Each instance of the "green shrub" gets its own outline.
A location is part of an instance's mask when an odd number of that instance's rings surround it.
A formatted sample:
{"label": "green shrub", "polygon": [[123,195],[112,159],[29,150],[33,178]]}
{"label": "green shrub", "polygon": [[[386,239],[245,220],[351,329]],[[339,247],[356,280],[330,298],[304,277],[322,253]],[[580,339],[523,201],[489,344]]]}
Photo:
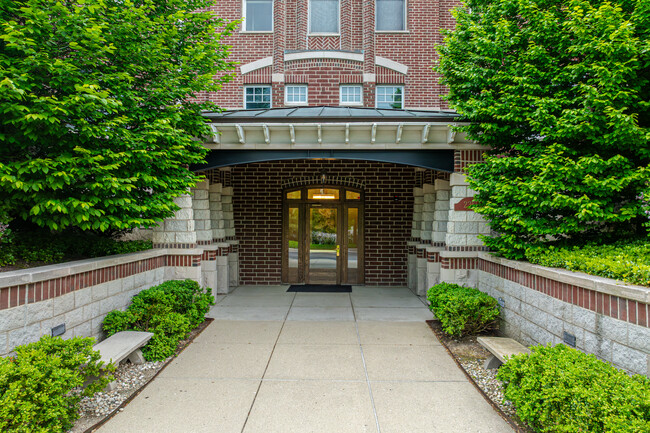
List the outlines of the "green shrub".
{"label": "green shrub", "polygon": [[[84,396],[89,396],[102,389],[113,377],[109,375],[102,377],[100,371],[100,354],[92,349],[94,339],[78,337],[66,340],[44,336],[39,342],[17,347],[15,358],[0,358],[0,431],[10,433],[33,433],[67,431],[78,417],[78,402]],[[93,382],[80,392],[71,392],[74,388],[82,386],[90,377],[101,377]],[[111,372],[115,369],[110,366],[105,371]]]}
{"label": "green shrub", "polygon": [[563,345],[533,347],[531,355],[523,354],[510,358],[499,370],[497,377],[504,382],[506,399],[514,403],[518,416],[536,430],[543,432],[585,432],[638,433],[650,431],[650,380],[642,375],[630,376],[595,357]]}
{"label": "green shrub", "polygon": [[498,324],[499,308],[496,299],[476,289],[447,283],[441,283],[429,288],[427,298],[430,303],[429,307],[440,321],[444,332],[453,336],[459,336],[475,334],[496,328]]}
{"label": "green shrub", "polygon": [[161,360],[173,355],[179,340],[185,337],[190,330],[195,328],[204,321],[205,314],[214,303],[214,299],[209,288],[204,292],[196,281],[189,280],[172,280],[143,291],[134,296],[131,304],[126,311],[112,311],[105,318],[102,324],[104,332],[109,336],[121,331],[130,330],[153,332],[154,336],[143,349],[143,356],[148,360]]}
{"label": "green shrub", "polygon": [[622,241],[608,245],[590,245],[559,248],[555,247],[528,249],[525,256],[530,262],[544,266],[563,268],[567,269],[624,281],[629,283],[650,286],[650,240],[644,239],[633,241]]}

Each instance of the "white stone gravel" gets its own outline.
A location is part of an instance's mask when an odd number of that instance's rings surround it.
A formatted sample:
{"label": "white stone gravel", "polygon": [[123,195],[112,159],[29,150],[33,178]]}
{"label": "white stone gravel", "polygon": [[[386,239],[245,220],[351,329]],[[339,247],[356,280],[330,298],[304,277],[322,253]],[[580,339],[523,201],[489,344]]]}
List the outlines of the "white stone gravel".
{"label": "white stone gravel", "polygon": [[496,379],[497,369],[485,369],[483,366],[484,360],[475,360],[459,359],[463,367],[491,400],[496,404],[510,417],[514,416],[516,412],[511,402],[504,400],[503,387],[502,382]]}

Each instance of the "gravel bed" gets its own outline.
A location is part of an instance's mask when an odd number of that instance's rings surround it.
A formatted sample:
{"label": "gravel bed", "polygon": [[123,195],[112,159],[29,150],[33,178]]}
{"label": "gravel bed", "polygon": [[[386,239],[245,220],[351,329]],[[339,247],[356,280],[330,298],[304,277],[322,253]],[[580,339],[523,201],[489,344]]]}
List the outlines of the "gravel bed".
{"label": "gravel bed", "polygon": [[504,413],[510,417],[515,416],[516,412],[511,402],[504,400],[504,398],[502,382],[496,378],[497,369],[485,369],[483,366],[484,360],[480,359],[463,359],[459,358],[460,363],[468,374],[473,378],[476,383],[483,391]]}

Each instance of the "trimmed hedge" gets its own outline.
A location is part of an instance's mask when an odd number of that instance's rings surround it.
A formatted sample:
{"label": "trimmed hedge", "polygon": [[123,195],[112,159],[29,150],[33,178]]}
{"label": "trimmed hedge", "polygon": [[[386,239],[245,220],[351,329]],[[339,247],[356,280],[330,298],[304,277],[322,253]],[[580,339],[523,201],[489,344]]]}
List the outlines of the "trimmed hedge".
{"label": "trimmed hedge", "polygon": [[203,291],[197,282],[190,280],[172,280],[142,291],[132,298],[132,303],[125,311],[115,310],[110,312],[101,324],[108,337],[120,331],[131,330],[153,332],[154,336],[142,350],[144,358],[148,360],[162,360],[174,354],[179,341],[187,335],[189,331],[195,328],[204,321],[205,315],[214,301],[210,288]]}
{"label": "trimmed hedge", "polygon": [[622,241],[608,245],[590,245],[559,248],[551,246],[547,248],[529,249],[526,253],[526,258],[532,263],[550,267],[564,268],[569,270],[583,272],[594,275],[621,280],[629,283],[650,286],[650,239],[631,241]]}
{"label": "trimmed hedge", "polygon": [[504,382],[504,396],[516,406],[518,416],[536,430],[542,432],[645,433],[650,431],[650,379],[641,375],[630,376],[595,357],[563,345],[532,347],[532,353],[511,357],[500,369],[496,377]]}
{"label": "trimmed hedge", "polygon": [[447,283],[439,283],[428,290],[427,299],[430,303],[429,307],[440,321],[444,332],[453,336],[460,336],[476,334],[498,327],[499,306],[496,299],[476,289]]}
{"label": "trimmed hedge", "polygon": [[[78,417],[78,403],[82,397],[92,395],[106,386],[113,376],[101,374],[101,365],[99,352],[93,350],[94,339],[78,337],[66,340],[56,337],[44,336],[37,342],[15,348],[16,356],[9,358],[0,358],[0,431],[15,433],[38,433],[67,431]],[[73,391],[74,388],[80,387],[92,377],[99,377],[80,392]],[[114,370],[114,366],[110,365],[103,370],[110,373]]]}

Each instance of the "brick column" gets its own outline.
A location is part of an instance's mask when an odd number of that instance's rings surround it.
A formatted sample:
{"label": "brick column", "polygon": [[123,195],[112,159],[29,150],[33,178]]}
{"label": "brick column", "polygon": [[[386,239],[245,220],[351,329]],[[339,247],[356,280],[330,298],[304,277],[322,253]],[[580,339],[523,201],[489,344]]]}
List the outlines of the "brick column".
{"label": "brick column", "polygon": [[434,217],[435,195],[434,185],[430,184],[423,184],[421,201],[422,199],[420,218],[420,229],[419,236],[421,243],[416,246],[416,257],[417,281],[415,291],[419,296],[425,296],[428,289],[430,287],[428,279],[428,253],[427,249],[431,246],[432,236],[432,230]]}
{"label": "brick column", "polygon": [[412,226],[411,233],[411,240],[408,244],[408,270],[408,286],[413,292],[417,292],[418,288],[418,253],[417,251],[420,246],[421,240],[420,241],[423,202],[423,188],[419,187],[414,187],[413,190],[414,201]]}
{"label": "brick column", "polygon": [[209,186],[208,181],[197,183],[196,187],[191,189],[192,197],[193,195],[192,206],[195,227],[196,237],[198,245],[208,245],[212,243],[212,235],[209,204]]}

